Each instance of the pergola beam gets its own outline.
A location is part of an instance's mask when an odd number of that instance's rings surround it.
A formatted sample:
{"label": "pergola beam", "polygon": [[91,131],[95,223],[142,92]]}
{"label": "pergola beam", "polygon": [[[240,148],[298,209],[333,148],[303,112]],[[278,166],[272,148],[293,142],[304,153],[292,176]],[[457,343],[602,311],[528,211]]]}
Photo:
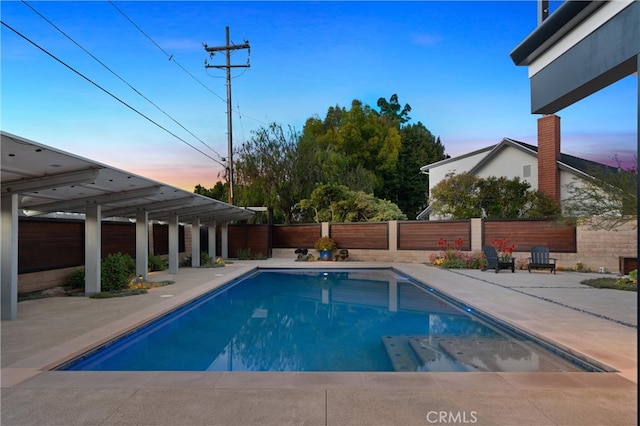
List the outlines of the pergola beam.
{"label": "pergola beam", "polygon": [[72,185],[86,184],[95,182],[99,174],[99,169],[95,168],[64,173],[25,178],[13,181],[6,182],[2,182],[1,187],[2,194],[21,194]]}

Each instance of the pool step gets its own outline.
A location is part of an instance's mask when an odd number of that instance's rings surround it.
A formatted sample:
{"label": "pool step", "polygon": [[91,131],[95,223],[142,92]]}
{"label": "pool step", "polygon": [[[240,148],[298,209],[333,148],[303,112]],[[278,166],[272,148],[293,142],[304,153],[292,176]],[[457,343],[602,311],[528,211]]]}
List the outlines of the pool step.
{"label": "pool step", "polygon": [[411,348],[415,353],[420,360],[421,367],[433,362],[438,359],[438,353],[430,347],[428,337],[426,336],[408,336],[408,343]]}
{"label": "pool step", "polygon": [[384,345],[391,363],[393,367],[394,371],[401,372],[419,371],[420,364],[422,364],[416,355],[415,351],[410,347],[409,339],[414,337],[412,336],[401,336],[383,336],[382,341]]}

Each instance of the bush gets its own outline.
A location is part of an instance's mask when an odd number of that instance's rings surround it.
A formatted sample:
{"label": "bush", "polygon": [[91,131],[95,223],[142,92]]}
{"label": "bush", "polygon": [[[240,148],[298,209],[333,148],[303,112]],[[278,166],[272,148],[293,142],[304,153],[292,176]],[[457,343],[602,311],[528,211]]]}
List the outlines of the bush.
{"label": "bush", "polygon": [[203,266],[209,265],[212,261],[213,260],[212,258],[207,252],[203,251],[200,254],[200,265]]}
{"label": "bush", "polygon": [[84,288],[85,284],[85,272],[84,268],[79,268],[72,271],[66,280],[66,285],[74,289],[80,289]]}
{"label": "bush", "polygon": [[618,278],[602,277],[601,278],[589,279],[581,281],[580,283],[586,285],[597,288],[612,289],[628,291],[637,291],[637,284],[625,277]]}
{"label": "bush", "polygon": [[251,252],[249,248],[245,248],[243,249],[238,249],[236,253],[238,259],[241,260],[249,260],[251,257]]}
{"label": "bush", "polygon": [[111,254],[105,259],[103,259],[101,266],[101,290],[104,292],[110,292],[125,289],[129,286],[132,278],[135,274],[135,263],[133,259],[130,255],[121,253],[114,253],[116,254]]}
{"label": "bush", "polygon": [[155,271],[162,271],[166,269],[167,265],[164,259],[159,256],[153,255],[149,255],[148,260],[148,270],[152,272]]}

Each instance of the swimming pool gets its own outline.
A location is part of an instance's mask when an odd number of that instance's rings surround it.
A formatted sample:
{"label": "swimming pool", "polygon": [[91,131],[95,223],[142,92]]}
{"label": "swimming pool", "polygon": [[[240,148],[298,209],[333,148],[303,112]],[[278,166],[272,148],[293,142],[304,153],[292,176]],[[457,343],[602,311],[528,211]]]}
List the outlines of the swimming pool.
{"label": "swimming pool", "polygon": [[595,367],[563,357],[522,336],[470,313],[468,309],[429,287],[390,269],[317,270],[269,269],[253,272],[199,298],[142,327],[61,366],[62,370],[114,371],[528,371],[601,371]]}

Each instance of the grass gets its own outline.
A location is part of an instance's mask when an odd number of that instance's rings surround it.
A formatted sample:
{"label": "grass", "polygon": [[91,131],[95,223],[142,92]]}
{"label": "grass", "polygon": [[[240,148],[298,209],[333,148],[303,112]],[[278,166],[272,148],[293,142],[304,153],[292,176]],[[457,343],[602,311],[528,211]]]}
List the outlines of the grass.
{"label": "grass", "polygon": [[617,278],[601,277],[599,278],[589,279],[583,280],[579,283],[586,285],[596,288],[613,289],[627,291],[633,291],[637,292],[637,284],[625,278]]}

